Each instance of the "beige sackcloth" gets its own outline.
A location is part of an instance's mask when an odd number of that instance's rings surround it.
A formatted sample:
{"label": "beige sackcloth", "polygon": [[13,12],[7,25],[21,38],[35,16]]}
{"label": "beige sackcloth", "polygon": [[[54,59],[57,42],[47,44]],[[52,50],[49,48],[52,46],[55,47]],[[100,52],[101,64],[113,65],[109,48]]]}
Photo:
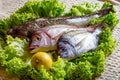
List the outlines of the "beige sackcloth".
{"label": "beige sackcloth", "polygon": [[[117,43],[117,46],[113,53],[108,57],[107,57],[106,61],[106,65],[104,73],[101,73],[103,74],[95,79],[98,80],[120,80],[120,22],[115,29],[113,31],[113,36],[115,39]],[[15,11],[20,7],[24,5],[24,3],[28,1],[29,0],[0,0],[0,18],[4,18],[9,17],[9,15]],[[99,2],[100,3],[103,4],[103,2],[100,2],[98,0],[59,0],[60,2],[64,2],[66,4],[66,8],[68,8],[65,10],[69,10],[73,4],[74,5],[79,4],[85,2],[85,1],[93,3]],[[13,76],[9,76],[2,67],[1,69],[0,67],[0,80],[19,80],[19,79]],[[118,5],[116,6],[117,12],[117,14],[120,20],[120,5]]]}

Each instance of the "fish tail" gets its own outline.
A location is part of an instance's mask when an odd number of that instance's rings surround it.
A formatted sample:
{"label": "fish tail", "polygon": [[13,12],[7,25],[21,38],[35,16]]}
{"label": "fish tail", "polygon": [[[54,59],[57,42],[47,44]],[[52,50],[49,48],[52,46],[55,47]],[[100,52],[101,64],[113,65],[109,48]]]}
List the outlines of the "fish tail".
{"label": "fish tail", "polygon": [[91,34],[95,35],[99,35],[102,31],[102,29],[100,28],[96,28],[98,29],[94,29],[96,30]]}
{"label": "fish tail", "polygon": [[105,21],[104,20],[99,23],[100,24],[95,25],[94,29],[95,27],[95,29],[93,33],[93,35],[99,35],[102,31],[104,29],[104,25]]}
{"label": "fish tail", "polygon": [[106,15],[111,12],[115,13],[115,10],[113,9],[113,5],[110,5],[109,7],[102,9],[95,13],[102,16],[101,17],[105,15]]}

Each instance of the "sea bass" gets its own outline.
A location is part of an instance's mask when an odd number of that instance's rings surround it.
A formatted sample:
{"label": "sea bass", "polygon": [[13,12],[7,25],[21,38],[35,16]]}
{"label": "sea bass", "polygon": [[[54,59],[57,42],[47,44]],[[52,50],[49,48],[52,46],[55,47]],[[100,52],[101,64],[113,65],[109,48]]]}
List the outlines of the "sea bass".
{"label": "sea bass", "polygon": [[59,39],[57,44],[58,50],[58,54],[59,54],[61,58],[69,60],[73,59],[79,56],[79,55],[91,50],[93,50],[98,46],[98,42],[99,40],[98,36],[101,32],[102,30],[100,27],[96,29],[92,32],[84,31],[77,30],[75,31],[70,31],[63,34]]}
{"label": "sea bass", "polygon": [[45,27],[40,29],[34,33],[33,34],[30,40],[30,42],[29,49],[32,50],[31,53],[34,53],[38,51],[43,51],[56,50],[57,48],[56,44],[61,35],[64,33],[72,30],[73,31],[79,30],[82,31],[89,31],[90,32],[94,30],[94,28],[93,27],[81,28],[76,27],[78,26],[66,25],[51,25],[53,26]]}
{"label": "sea bass", "polygon": [[22,39],[27,38],[29,38],[27,39],[31,38],[32,33],[33,33],[43,27],[52,25],[61,24],[72,25],[70,24],[75,25],[76,25],[80,27],[83,26],[81,27],[88,25],[88,23],[92,20],[90,19],[97,18],[98,18],[108,14],[108,13],[112,11],[113,13],[113,6],[109,6],[111,7],[108,7],[104,9],[98,11],[92,14],[87,15],[83,16],[79,16],[73,17],[74,16],[66,17],[51,18],[42,18],[31,20],[15,27],[10,29],[8,32],[8,34],[13,36],[14,37],[24,38]]}

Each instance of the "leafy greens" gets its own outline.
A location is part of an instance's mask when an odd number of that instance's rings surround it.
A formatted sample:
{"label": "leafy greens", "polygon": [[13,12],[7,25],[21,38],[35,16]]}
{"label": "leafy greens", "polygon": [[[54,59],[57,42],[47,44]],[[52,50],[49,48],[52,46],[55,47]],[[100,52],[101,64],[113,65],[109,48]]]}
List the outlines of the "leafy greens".
{"label": "leafy greens", "polygon": [[[118,20],[115,13],[112,13],[112,12],[107,15],[102,17],[102,18],[97,19],[93,19],[90,24],[93,25],[98,23],[103,20],[105,20],[106,25],[104,26],[107,27],[99,36],[100,40],[98,48],[91,52],[88,52],[79,56],[79,57],[71,61],[66,61],[60,58],[58,58],[58,60],[54,62],[52,67],[51,69],[47,71],[42,67],[41,66],[39,70],[34,69],[33,67],[30,63],[30,59],[26,59],[25,60],[26,56],[31,57],[31,55],[28,56],[29,52],[27,49],[28,43],[26,40],[22,40],[18,38],[13,38],[9,35],[8,34],[5,42],[2,38],[2,34],[5,34],[8,29],[12,27],[14,27],[19,24],[21,24],[31,19],[33,19],[41,17],[49,17],[68,16],[73,16],[84,15],[95,12],[96,11],[100,9],[99,5],[98,4],[94,4],[86,3],[76,6],[73,6],[70,11],[69,13],[64,13],[65,6],[63,3],[59,3],[58,0],[42,0],[41,2],[37,0],[33,1],[32,0],[25,3],[25,5],[19,9],[7,19],[0,20],[0,33],[1,31],[0,40],[0,63],[4,68],[5,66],[7,73],[8,71],[10,75],[15,75],[19,78],[23,80],[74,80],[72,79],[79,80],[91,80],[97,76],[98,76],[104,71],[105,63],[105,58],[112,53],[116,45],[116,44],[112,36],[112,33],[110,28],[108,28],[108,26],[112,28],[112,29],[117,25],[118,21]],[[104,7],[111,5],[107,3],[105,3],[102,8],[106,8]]]}

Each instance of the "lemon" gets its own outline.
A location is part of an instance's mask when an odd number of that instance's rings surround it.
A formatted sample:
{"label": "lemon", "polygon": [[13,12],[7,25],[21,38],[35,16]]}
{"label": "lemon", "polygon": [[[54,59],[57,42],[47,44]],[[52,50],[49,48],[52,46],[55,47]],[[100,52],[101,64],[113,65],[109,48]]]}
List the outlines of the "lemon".
{"label": "lemon", "polygon": [[49,54],[48,54],[44,52],[38,52],[34,54],[31,59],[31,63],[34,67],[38,69],[39,67],[43,65],[45,68],[45,69],[49,70],[48,69],[52,67],[52,59]]}

